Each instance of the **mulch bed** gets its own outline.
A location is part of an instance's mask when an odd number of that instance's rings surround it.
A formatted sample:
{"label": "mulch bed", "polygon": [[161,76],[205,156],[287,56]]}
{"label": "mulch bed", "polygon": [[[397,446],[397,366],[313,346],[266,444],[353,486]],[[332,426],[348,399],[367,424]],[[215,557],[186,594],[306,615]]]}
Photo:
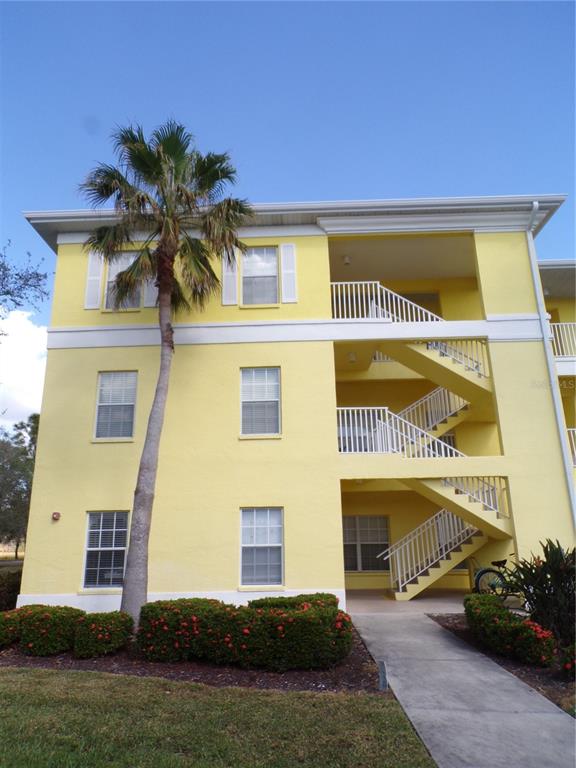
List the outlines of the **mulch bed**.
{"label": "mulch bed", "polygon": [[76,659],[69,653],[48,657],[35,657],[22,654],[15,646],[0,651],[0,667],[44,668],[62,670],[92,671],[139,676],[151,676],[189,682],[194,682],[219,687],[240,687],[294,691],[333,692],[379,692],[379,679],[378,668],[358,634],[354,630],[354,641],[351,653],[342,663],[328,670],[291,670],[283,673],[241,669],[233,667],[215,666],[200,662],[175,662],[165,663],[145,661],[128,650],[110,656],[92,659]]}
{"label": "mulch bed", "polygon": [[567,679],[561,672],[553,668],[532,666],[500,656],[491,653],[477,642],[468,627],[464,614],[443,614],[439,615],[429,614],[430,618],[484,654],[537,691],[562,709],[575,716],[575,700],[576,688],[574,679]]}

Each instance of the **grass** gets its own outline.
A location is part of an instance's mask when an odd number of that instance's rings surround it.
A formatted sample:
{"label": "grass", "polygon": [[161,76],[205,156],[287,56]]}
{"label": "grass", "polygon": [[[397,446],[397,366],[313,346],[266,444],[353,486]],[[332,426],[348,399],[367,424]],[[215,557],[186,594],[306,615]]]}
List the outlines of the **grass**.
{"label": "grass", "polygon": [[390,697],[364,694],[325,694],[261,691],[238,688],[217,688],[156,678],[142,678],[95,673],[5,668],[0,671],[0,736],[2,768],[214,768],[295,768],[344,768],[368,765],[378,768],[431,768],[435,766],[397,702]]}

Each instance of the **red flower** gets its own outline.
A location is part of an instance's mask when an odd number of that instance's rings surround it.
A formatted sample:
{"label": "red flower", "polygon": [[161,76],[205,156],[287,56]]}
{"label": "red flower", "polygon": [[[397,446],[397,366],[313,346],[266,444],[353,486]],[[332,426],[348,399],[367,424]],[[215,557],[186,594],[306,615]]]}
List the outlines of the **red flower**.
{"label": "red flower", "polygon": [[248,628],[244,628],[242,631],[243,634],[245,635],[249,635],[250,633],[250,629]]}
{"label": "red flower", "polygon": [[284,628],[282,625],[278,625],[277,627],[277,631],[279,632],[283,632]]}

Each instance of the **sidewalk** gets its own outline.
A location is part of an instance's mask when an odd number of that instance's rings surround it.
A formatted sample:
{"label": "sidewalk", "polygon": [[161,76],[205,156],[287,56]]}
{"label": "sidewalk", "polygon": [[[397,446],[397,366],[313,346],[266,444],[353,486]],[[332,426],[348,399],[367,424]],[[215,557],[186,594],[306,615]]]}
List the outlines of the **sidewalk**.
{"label": "sidewalk", "polygon": [[571,717],[517,678],[422,614],[364,614],[352,612],[353,621],[374,658],[385,663],[389,686],[393,691],[439,768],[575,768],[575,722]]}

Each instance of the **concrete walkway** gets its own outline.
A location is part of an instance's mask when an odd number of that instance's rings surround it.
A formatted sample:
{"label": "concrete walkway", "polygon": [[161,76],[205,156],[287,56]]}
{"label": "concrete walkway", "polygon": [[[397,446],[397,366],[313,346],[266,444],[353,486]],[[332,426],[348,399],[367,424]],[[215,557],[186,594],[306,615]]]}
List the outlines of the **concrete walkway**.
{"label": "concrete walkway", "polygon": [[439,768],[575,768],[575,723],[571,717],[517,678],[422,614],[373,614],[351,613],[354,622],[374,658],[385,662],[389,686],[393,691]]}

